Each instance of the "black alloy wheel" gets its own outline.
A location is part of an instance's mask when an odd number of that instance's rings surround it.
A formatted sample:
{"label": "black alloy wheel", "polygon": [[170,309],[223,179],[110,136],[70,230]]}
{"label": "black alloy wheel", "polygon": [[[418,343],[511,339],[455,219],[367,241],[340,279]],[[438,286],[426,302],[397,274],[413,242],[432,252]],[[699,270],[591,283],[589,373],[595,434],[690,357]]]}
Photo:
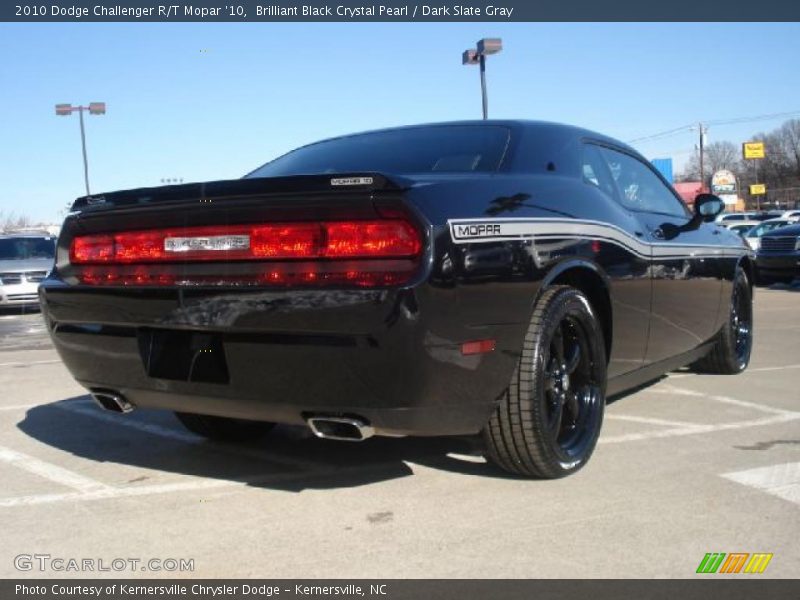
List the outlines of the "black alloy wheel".
{"label": "black alloy wheel", "polygon": [[542,293],[536,305],[525,340],[521,357],[508,388],[501,397],[483,434],[488,459],[505,470],[523,476],[543,478],[558,478],[573,473],[586,464],[595,448],[602,424],[605,403],[606,357],[602,328],[587,297],[577,289],[565,286],[553,286]]}

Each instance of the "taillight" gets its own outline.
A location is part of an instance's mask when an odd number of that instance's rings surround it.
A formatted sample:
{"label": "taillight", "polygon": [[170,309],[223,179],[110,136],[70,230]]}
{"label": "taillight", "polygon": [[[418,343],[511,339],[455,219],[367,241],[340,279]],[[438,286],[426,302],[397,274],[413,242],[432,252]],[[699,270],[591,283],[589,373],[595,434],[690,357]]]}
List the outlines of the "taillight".
{"label": "taillight", "polygon": [[366,287],[399,285],[407,281],[416,269],[422,248],[422,238],[418,229],[403,218],[377,220],[280,223],[158,229],[82,236],[75,237],[70,247],[70,262],[75,265],[78,281],[91,285],[249,285],[304,286],[340,285]]}
{"label": "taillight", "polygon": [[74,264],[120,264],[162,262],[178,262],[286,259],[395,258],[410,258],[418,255],[421,248],[420,235],[411,224],[403,220],[382,220],[378,221],[360,221],[200,227],[164,230],[152,230],[76,237],[71,244],[70,261]]}

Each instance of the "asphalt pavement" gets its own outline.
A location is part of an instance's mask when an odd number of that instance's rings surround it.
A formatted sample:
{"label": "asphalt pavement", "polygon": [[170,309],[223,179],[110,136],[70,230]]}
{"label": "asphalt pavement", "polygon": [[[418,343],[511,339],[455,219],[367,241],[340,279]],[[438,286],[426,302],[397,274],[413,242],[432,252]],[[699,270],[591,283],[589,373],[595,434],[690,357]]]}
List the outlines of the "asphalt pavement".
{"label": "asphalt pavement", "polygon": [[589,465],[576,475],[559,481],[530,481],[506,476],[486,464],[469,438],[374,438],[359,444],[318,440],[302,427],[280,427],[259,443],[244,446],[213,444],[185,431],[170,413],[140,410],[125,416],[102,412],[70,377],[49,342],[39,314],[0,314],[0,530],[0,577],[175,577],[358,578],[718,577],[695,573],[706,552],[773,554],[761,577],[797,577],[800,555],[800,285],[757,289],[755,300],[756,337],[751,367],[739,376],[698,375],[682,369],[609,404],[600,443]]}

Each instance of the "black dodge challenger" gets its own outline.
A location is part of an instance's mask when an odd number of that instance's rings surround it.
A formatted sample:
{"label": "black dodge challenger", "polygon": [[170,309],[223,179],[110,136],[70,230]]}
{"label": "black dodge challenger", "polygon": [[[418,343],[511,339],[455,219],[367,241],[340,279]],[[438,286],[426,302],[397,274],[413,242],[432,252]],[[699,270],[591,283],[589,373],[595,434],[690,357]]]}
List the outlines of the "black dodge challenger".
{"label": "black dodge challenger", "polygon": [[357,441],[376,435],[483,435],[487,458],[511,473],[550,479],[570,474],[586,464],[598,440],[606,398],[687,364],[712,373],[739,373],[748,365],[752,343],[753,258],[742,238],[709,222],[723,207],[718,197],[699,195],[692,214],[658,172],[631,147],[591,131],[544,122],[480,121],[404,127],[341,137],[304,146],[260,167],[242,179],[131,190],[79,198],[64,222],[53,271],[40,288],[41,304],[54,344],[71,373],[105,409],[126,413],[136,407],[170,408],[191,431],[216,439],[251,440],[277,423],[307,424],[319,437]]}

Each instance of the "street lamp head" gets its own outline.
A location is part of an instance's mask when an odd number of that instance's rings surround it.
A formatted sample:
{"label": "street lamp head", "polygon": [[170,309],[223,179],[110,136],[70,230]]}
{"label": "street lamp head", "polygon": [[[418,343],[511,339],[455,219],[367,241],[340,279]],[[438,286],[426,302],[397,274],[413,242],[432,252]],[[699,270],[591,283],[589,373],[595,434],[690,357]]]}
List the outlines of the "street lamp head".
{"label": "street lamp head", "polygon": [[65,104],[56,104],[55,109],[56,115],[61,116],[66,116],[72,114],[72,108],[71,104]]}
{"label": "street lamp head", "polygon": [[89,104],[88,110],[91,115],[101,115],[106,113],[106,104],[103,102],[93,102]]}
{"label": "street lamp head", "polygon": [[462,54],[462,65],[473,65],[478,63],[479,59],[476,50],[472,49],[467,49]]}
{"label": "street lamp head", "polygon": [[477,41],[477,53],[484,56],[499,53],[502,49],[502,42],[501,38],[485,38]]}

